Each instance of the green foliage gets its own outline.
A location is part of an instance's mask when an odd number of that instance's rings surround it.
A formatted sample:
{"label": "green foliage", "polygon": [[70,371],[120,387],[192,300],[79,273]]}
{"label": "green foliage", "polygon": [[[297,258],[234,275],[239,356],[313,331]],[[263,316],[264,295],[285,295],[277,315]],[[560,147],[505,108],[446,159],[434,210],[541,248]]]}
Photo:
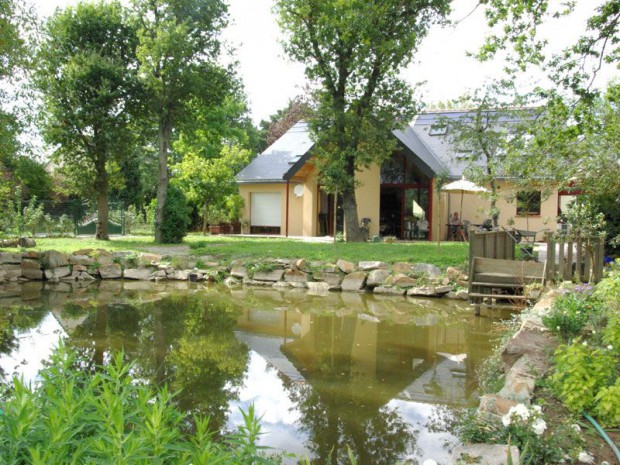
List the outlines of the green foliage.
{"label": "green foliage", "polygon": [[[595,347],[579,340],[571,344],[559,346],[554,355],[555,371],[550,378],[554,391],[558,397],[571,411],[576,412],[598,410],[597,398],[602,390],[613,385],[618,375],[618,349],[611,349]],[[603,416],[598,418],[602,424],[610,425],[611,418]],[[613,411],[616,410],[607,406],[603,411]],[[616,398],[616,402],[620,403],[620,398]],[[600,396],[606,399],[605,394]]]}
{"label": "green foliage", "polygon": [[557,298],[554,303],[549,313],[543,317],[543,322],[550,331],[562,337],[565,342],[569,342],[573,339],[581,335],[585,327],[589,322],[598,321],[599,317],[603,310],[599,301],[591,296],[588,290],[583,290],[580,292],[572,292]]}
{"label": "green foliage", "polygon": [[173,185],[169,185],[166,203],[164,209],[164,222],[161,226],[162,236],[163,243],[177,243],[182,242],[186,234],[189,223],[189,213],[185,197],[181,191]]}
{"label": "green foliage", "polygon": [[37,206],[37,201],[36,197],[32,197],[26,207],[24,207],[22,215],[23,215],[23,223],[26,230],[30,232],[34,237],[37,231],[43,224],[45,219],[44,217],[43,204],[38,204]]}
{"label": "green foliage", "polygon": [[260,429],[253,410],[244,414],[245,426],[231,436],[229,449],[212,441],[207,418],[194,418],[195,431],[183,435],[182,429],[190,420],[173,405],[174,396],[165,387],[157,390],[136,381],[132,376],[133,365],[124,361],[122,353],[115,355],[107,365],[101,366],[93,373],[76,368],[85,361],[61,344],[40,376],[41,382],[34,391],[15,378],[11,391],[3,392],[2,411],[0,418],[0,460],[4,463],[108,463],[113,464],[163,463],[238,464],[263,463],[279,463],[277,458],[269,459],[256,444]]}

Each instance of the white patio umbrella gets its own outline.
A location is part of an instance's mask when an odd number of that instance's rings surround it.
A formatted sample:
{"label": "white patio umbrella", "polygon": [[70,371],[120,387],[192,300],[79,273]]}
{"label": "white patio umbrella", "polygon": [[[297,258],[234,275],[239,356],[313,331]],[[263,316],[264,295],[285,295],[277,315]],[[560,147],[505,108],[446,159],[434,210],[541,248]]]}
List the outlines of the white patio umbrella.
{"label": "white patio umbrella", "polygon": [[461,193],[461,199],[459,217],[462,222],[462,212],[463,198],[464,194],[475,194],[487,192],[489,191],[486,188],[479,186],[468,180],[464,176],[459,180],[455,181],[445,185],[441,187],[441,191],[446,192],[450,194],[455,193]]}

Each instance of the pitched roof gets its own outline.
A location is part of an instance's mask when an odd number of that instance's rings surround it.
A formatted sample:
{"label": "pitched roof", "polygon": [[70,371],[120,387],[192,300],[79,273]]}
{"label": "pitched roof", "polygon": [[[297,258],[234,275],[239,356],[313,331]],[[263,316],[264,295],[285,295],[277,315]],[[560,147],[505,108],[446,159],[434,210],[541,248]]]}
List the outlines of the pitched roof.
{"label": "pitched roof", "polygon": [[[409,126],[392,132],[402,145],[408,157],[412,158],[425,174],[431,177],[443,172],[455,179],[462,177],[464,169],[469,165],[468,153],[459,153],[459,148],[453,145],[448,134],[441,131],[446,121],[465,117],[472,113],[467,111],[432,111],[421,113]],[[237,183],[273,183],[284,182],[293,177],[309,158],[314,144],[311,138],[308,123],[300,121],[256,158],[237,175]],[[502,123],[510,123],[516,121],[508,117],[499,116],[498,121]]]}
{"label": "pitched roof", "polygon": [[304,164],[310,157],[310,150],[314,144],[311,139],[308,123],[301,121],[296,124],[264,151],[256,157],[253,161],[237,174],[237,183],[273,183],[284,182],[291,178]]}

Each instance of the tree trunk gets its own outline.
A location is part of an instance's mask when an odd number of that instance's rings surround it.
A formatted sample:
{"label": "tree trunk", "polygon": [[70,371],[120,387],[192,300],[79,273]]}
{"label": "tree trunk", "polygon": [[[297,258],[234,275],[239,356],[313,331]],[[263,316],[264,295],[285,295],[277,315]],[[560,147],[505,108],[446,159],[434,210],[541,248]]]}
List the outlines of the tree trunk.
{"label": "tree trunk", "polygon": [[499,212],[496,207],[497,197],[497,189],[496,184],[494,179],[490,180],[491,194],[491,201],[490,206],[492,214],[492,219],[494,228],[499,228]]}
{"label": "tree trunk", "polygon": [[203,224],[202,229],[203,235],[206,235],[207,230],[208,226],[208,204],[206,201],[204,205]]}
{"label": "tree trunk", "polygon": [[159,120],[158,139],[158,172],[157,197],[155,220],[155,243],[163,243],[163,237],[162,228],[164,220],[164,208],[166,201],[169,181],[168,172],[168,154],[170,146],[170,142],[172,131],[172,125],[168,118]]}
{"label": "tree trunk", "polygon": [[109,180],[105,165],[106,159],[105,154],[101,153],[96,154],[95,167],[95,185],[98,213],[97,218],[95,238],[98,240],[109,240],[109,215],[108,198]]}
{"label": "tree trunk", "polygon": [[355,192],[354,188],[348,189],[343,193],[344,226],[346,239],[347,242],[361,242],[365,239],[365,235],[361,231],[359,222]]}

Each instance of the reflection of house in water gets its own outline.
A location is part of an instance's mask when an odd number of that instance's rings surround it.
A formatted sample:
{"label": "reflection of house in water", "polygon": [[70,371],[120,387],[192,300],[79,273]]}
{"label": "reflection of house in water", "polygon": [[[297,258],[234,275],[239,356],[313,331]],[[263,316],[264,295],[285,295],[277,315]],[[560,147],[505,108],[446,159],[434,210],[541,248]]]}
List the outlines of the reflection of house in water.
{"label": "reflection of house in water", "polygon": [[[489,354],[490,348],[487,338],[480,339],[477,332],[466,322],[449,326],[443,319],[419,317],[415,319],[417,324],[395,324],[368,314],[353,314],[338,316],[335,312],[328,314],[301,313],[284,306],[278,310],[244,310],[238,321],[238,337],[275,367],[291,381],[306,380],[316,389],[338,389],[345,396],[370,396],[374,405],[382,405],[394,398],[445,404],[463,404],[473,401],[474,370],[477,360]],[[459,363],[447,359],[436,352],[458,354],[467,353],[469,358]]]}

